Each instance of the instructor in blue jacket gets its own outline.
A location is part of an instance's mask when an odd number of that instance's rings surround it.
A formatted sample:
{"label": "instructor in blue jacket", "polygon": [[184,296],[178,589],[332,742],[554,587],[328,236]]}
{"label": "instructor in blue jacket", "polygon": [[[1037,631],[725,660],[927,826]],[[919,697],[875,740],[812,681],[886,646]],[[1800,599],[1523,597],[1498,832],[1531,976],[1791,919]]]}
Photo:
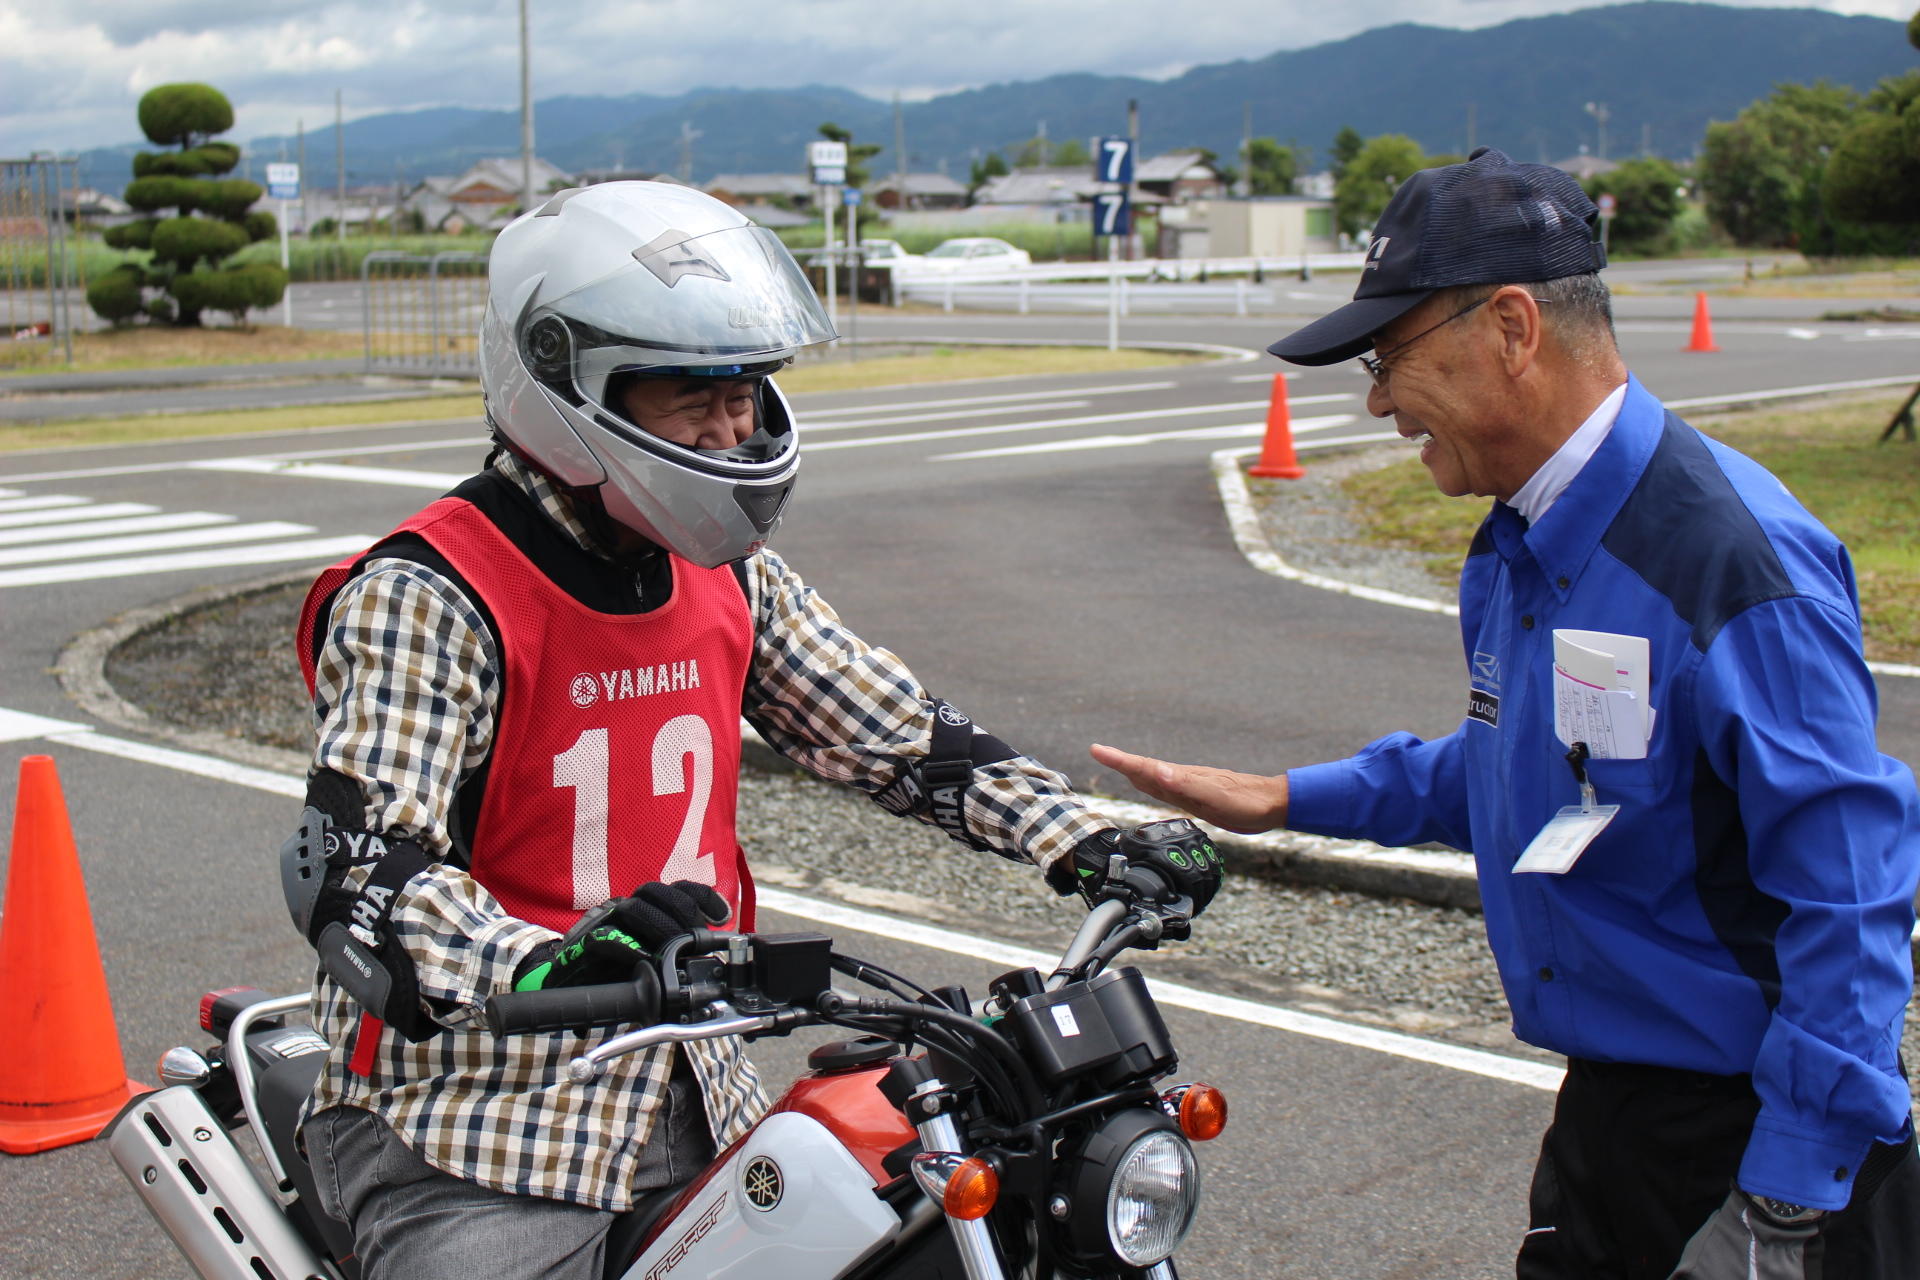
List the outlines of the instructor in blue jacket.
{"label": "instructor in blue jacket", "polygon": [[1909,948],[1920,863],[1920,811],[1911,770],[1875,749],[1876,686],[1864,663],[1855,586],[1846,549],[1762,467],[1689,428],[1628,373],[1616,347],[1593,206],[1567,173],[1480,149],[1465,163],[1419,172],[1404,182],[1379,220],[1353,301],[1269,348],[1304,366],[1359,357],[1373,381],[1367,408],[1414,441],[1442,493],[1495,498],[1467,554],[1458,593],[1467,681],[1461,726],[1436,741],[1391,733],[1349,758],[1268,777],[1176,764],[1096,746],[1094,756],[1145,791],[1232,831],[1290,829],[1398,845],[1436,841],[1475,853],[1488,934],[1521,1040],[1566,1055],[1569,1067],[1537,1165],[1517,1268],[1520,1279],[1909,1280],[1920,1275],[1920,1172],[1899,1045],[1913,980]]}

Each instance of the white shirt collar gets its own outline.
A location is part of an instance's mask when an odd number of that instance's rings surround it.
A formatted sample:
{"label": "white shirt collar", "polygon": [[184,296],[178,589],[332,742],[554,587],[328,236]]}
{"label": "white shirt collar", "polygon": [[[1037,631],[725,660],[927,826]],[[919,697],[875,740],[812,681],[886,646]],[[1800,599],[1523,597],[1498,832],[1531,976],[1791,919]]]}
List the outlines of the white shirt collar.
{"label": "white shirt collar", "polygon": [[1613,425],[1625,396],[1626,386],[1624,381],[1598,405],[1582,424],[1515,494],[1509,504],[1527,520],[1530,526],[1538,523],[1605,440]]}

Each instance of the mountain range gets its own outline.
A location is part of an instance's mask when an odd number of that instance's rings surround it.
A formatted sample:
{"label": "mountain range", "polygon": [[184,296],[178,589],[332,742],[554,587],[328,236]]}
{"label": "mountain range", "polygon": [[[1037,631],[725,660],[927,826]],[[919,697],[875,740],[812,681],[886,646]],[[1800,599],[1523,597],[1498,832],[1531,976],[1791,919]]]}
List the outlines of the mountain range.
{"label": "mountain range", "polygon": [[[1141,153],[1204,146],[1231,163],[1244,130],[1311,148],[1309,168],[1324,167],[1338,130],[1408,134],[1430,152],[1463,152],[1476,144],[1494,144],[1523,160],[1556,161],[1584,150],[1617,158],[1644,152],[1685,160],[1696,152],[1708,121],[1729,118],[1781,82],[1831,81],[1861,89],[1920,65],[1901,22],[1805,9],[1751,8],[1650,0],[1527,19],[1470,31],[1404,24],[1376,28],[1344,40],[1193,69],[1167,80],[1076,73],[982,87],[897,106],[909,171],[944,171],[964,182],[973,162],[993,150],[1006,155],[1041,133],[1055,142],[1128,132],[1129,104],[1136,104]],[[669,96],[555,97],[535,102],[536,152],[562,169],[679,173],[701,183],[722,172],[798,172],[819,123],[831,121],[884,149],[870,164],[877,177],[895,170],[896,104],[828,86],[768,90],[710,89]],[[480,158],[519,154],[518,102],[499,109],[444,108],[366,116],[344,125],[348,185],[385,184],[460,172]],[[143,143],[85,152],[83,181],[116,191],[130,176],[130,157]],[[305,135],[306,180],[324,190],[335,185],[336,136],[330,124]],[[260,181],[266,160],[299,158],[294,138],[264,137],[245,142],[247,170]]]}

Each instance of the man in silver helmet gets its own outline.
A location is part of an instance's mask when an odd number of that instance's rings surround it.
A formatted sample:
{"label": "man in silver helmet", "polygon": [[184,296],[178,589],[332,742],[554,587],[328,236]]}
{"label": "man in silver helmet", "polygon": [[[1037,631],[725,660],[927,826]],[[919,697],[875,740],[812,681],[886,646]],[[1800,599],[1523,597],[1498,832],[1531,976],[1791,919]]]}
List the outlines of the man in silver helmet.
{"label": "man in silver helmet", "polygon": [[306,601],[296,643],[314,696],[317,736],[305,811],[281,855],[290,911],[320,956],[313,1020],[331,1048],[301,1126],[323,1210],[350,1225],[366,1280],[487,1275],[599,1276],[611,1219],[647,1191],[684,1182],[758,1118],[767,1100],[737,1041],[706,1041],[621,1059],[596,1083],[571,1084],[564,1067],[599,1035],[493,1036],[483,1014],[491,994],[623,980],[666,939],[698,925],[753,928],[753,884],[733,825],[743,718],[790,760],[982,850],[1037,864],[1058,893],[1097,887],[1112,848],[1155,863],[1202,908],[1219,882],[1219,862],[1196,827],[1122,834],[1050,772],[926,692],[896,656],[862,643],[766,544],[791,494],[798,460],[795,418],[771,375],[803,349],[835,336],[804,277],[776,238],[702,192],[636,181],[562,192],[502,231],[493,249],[479,357],[494,450],[485,468],[371,548],[323,572]]}

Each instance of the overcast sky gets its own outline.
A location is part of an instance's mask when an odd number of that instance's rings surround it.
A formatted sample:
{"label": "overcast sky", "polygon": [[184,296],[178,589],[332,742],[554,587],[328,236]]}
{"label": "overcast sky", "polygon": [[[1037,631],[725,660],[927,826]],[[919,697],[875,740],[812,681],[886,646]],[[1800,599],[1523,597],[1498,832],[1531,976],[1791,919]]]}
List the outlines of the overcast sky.
{"label": "overcast sky", "polygon": [[[897,91],[910,100],[962,88],[1076,71],[1164,78],[1196,65],[1264,56],[1403,21],[1466,28],[1594,6],[1580,0],[1226,0],[977,0],[961,5],[902,0],[531,0],[533,96],[672,94],[695,88],[839,85],[886,100]],[[200,80],[222,89],[237,109],[234,142],[330,124],[338,89],[347,118],[434,105],[518,109],[519,0],[127,0],[0,0],[0,158],[137,141],[137,99],[156,83]],[[1771,7],[1804,7],[1906,20],[1917,0],[1761,0]]]}

